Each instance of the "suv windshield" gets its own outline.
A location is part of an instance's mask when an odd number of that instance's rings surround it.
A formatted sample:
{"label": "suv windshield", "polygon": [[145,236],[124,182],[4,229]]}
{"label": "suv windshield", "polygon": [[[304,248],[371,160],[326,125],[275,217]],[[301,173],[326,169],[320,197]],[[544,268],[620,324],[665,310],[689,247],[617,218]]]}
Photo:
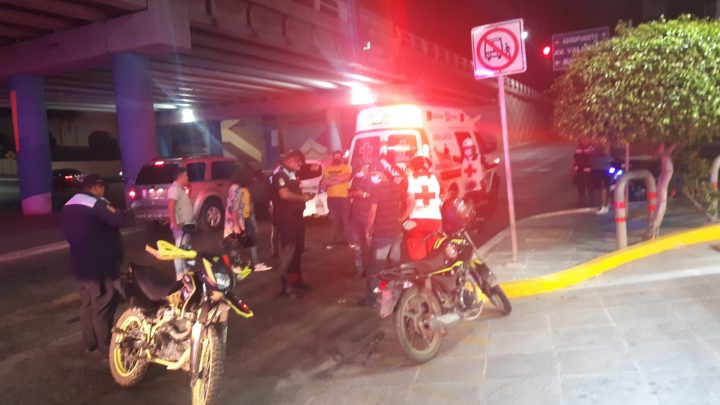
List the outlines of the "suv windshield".
{"label": "suv windshield", "polygon": [[144,166],[138,174],[136,184],[140,185],[161,184],[168,184],[173,182],[173,176],[178,166],[174,164],[159,165],[161,166],[152,165]]}

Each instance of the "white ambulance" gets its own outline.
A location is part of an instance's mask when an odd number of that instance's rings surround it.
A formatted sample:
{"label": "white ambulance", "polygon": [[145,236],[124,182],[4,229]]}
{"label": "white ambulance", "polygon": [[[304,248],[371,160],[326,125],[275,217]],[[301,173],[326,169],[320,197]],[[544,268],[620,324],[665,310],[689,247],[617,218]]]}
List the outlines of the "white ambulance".
{"label": "white ambulance", "polygon": [[[370,107],[359,111],[357,118],[356,133],[351,143],[350,156],[350,163],[354,171],[364,164],[372,161],[384,153],[402,168],[409,159],[418,153],[430,157],[433,163],[432,170],[440,181],[443,193],[453,186],[457,188],[462,196],[468,190],[467,185],[473,185],[472,190],[482,195],[486,205],[493,211],[496,203],[500,181],[496,168],[500,159],[489,160],[485,155],[495,151],[496,145],[494,138],[478,132],[471,117],[459,109],[425,105],[404,104]],[[472,146],[476,154],[471,158],[465,157],[463,151],[464,147]],[[474,167],[472,161],[477,162]]]}

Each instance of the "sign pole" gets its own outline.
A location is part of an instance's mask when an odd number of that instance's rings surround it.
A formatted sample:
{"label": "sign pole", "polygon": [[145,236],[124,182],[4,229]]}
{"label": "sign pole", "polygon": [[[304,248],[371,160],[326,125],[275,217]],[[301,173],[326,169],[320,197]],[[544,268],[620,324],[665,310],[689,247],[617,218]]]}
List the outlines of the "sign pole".
{"label": "sign pole", "polygon": [[508,206],[513,258],[513,263],[517,263],[518,250],[516,225],[514,203],[514,198],[511,168],[509,145],[507,122],[504,79],[504,75],[498,75],[498,85],[500,114],[501,122],[504,151],[506,182],[508,201]]}

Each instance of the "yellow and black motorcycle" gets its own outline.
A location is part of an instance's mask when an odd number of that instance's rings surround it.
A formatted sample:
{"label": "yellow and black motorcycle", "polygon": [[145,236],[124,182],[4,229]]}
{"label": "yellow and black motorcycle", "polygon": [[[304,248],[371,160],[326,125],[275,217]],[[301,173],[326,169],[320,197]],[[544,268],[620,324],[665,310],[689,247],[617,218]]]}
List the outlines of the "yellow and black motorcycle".
{"label": "yellow and black motorcycle", "polygon": [[[427,237],[437,237],[433,249],[424,260],[406,262],[397,267],[380,271],[378,287],[381,317],[386,317],[394,313],[394,328],[396,337],[401,348],[413,361],[420,363],[429,361],[437,354],[447,327],[461,320],[475,320],[481,315],[486,301],[490,302],[503,317],[511,312],[511,304],[493,273],[477,254],[477,248],[467,230],[475,215],[474,209],[469,205],[459,201],[454,208],[465,225],[450,236],[438,232]],[[407,221],[403,226],[407,232],[417,225],[412,221]]]}
{"label": "yellow and black motorcycle", "polygon": [[[116,383],[124,387],[136,385],[142,380],[150,363],[160,364],[170,370],[183,370],[189,372],[193,405],[210,405],[218,402],[220,378],[223,372],[227,331],[228,312],[232,311],[245,318],[253,317],[251,309],[234,294],[233,289],[237,281],[246,278],[253,271],[249,263],[237,263],[225,255],[199,253],[187,247],[177,247],[167,241],[159,240],[156,248],[147,245],[145,250],[160,260],[183,259],[186,264],[186,271],[181,281],[163,279],[162,273],[150,268],[133,265],[121,279],[121,293],[130,304],[117,321],[112,334],[109,353],[109,368]],[[183,232],[194,232],[194,226],[185,226]]]}

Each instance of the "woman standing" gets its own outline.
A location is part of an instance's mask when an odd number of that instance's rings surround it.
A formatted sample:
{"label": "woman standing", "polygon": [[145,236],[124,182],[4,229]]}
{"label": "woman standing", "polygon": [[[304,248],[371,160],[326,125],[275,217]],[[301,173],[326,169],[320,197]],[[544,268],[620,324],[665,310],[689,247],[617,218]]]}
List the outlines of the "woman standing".
{"label": "woman standing", "polygon": [[228,191],[226,206],[225,224],[223,238],[233,233],[239,233],[246,232],[254,243],[250,248],[252,262],[254,265],[254,271],[264,271],[272,269],[265,264],[258,262],[258,256],[256,240],[256,230],[257,226],[253,209],[252,204],[251,194],[249,190],[250,182],[250,178],[244,173],[242,169],[236,169],[231,180],[231,185]]}

